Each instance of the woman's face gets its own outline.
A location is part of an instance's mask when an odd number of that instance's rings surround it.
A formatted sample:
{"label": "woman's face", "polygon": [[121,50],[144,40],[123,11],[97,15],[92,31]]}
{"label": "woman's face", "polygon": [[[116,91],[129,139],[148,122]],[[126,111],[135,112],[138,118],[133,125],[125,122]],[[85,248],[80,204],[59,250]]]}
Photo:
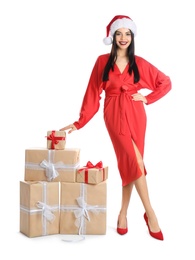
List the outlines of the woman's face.
{"label": "woman's face", "polygon": [[129,29],[125,28],[120,28],[119,30],[118,28],[115,34],[115,37],[117,46],[121,49],[127,49],[131,43],[132,38],[131,37],[131,33]]}

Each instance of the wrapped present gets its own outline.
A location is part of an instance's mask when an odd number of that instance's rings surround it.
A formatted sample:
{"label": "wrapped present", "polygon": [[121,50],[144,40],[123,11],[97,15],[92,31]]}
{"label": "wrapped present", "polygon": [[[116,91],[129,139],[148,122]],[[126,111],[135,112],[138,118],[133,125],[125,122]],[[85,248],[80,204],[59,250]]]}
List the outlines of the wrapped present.
{"label": "wrapped present", "polygon": [[59,201],[59,189],[60,187],[59,182],[51,182],[53,183],[45,182],[28,182],[20,181],[20,232],[24,234],[29,237],[33,237],[49,235],[54,234],[59,234],[59,220],[60,216]]}
{"label": "wrapped present", "polygon": [[61,189],[60,212],[60,234],[83,235],[106,235],[106,215],[107,210],[106,206],[107,194],[107,185],[106,180],[96,185],[91,184],[79,183],[69,183],[61,182]]}
{"label": "wrapped present", "polygon": [[106,180],[108,177],[108,167],[103,167],[103,165],[102,161],[101,161],[94,165],[93,165],[89,160],[85,166],[79,169],[77,169],[76,177],[76,181],[79,182],[91,184],[97,184],[101,182]]}
{"label": "wrapped present", "polygon": [[25,172],[24,181],[57,181],[72,182],[76,182],[76,171],[79,166],[80,160],[80,149],[69,149],[59,150],[43,149],[39,149],[33,148],[35,149],[25,149]]}
{"label": "wrapped present", "polygon": [[47,149],[50,149],[61,150],[65,149],[66,139],[66,132],[64,131],[59,131],[51,130],[53,131],[48,131],[47,134]]}

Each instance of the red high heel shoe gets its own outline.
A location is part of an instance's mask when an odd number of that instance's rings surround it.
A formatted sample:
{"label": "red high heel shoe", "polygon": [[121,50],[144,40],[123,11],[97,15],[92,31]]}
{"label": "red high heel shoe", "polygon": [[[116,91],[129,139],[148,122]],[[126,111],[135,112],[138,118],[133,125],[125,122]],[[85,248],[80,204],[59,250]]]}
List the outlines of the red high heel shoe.
{"label": "red high heel shoe", "polygon": [[145,212],[144,214],[144,218],[149,231],[149,234],[154,238],[160,240],[164,240],[163,235],[161,231],[157,232],[152,232],[150,229],[148,222],[148,218]]}
{"label": "red high heel shoe", "polygon": [[[123,235],[127,233],[128,231],[128,227],[124,228],[120,228],[118,227],[119,221],[117,223],[117,233],[121,235]],[[127,219],[126,222],[127,224]]]}

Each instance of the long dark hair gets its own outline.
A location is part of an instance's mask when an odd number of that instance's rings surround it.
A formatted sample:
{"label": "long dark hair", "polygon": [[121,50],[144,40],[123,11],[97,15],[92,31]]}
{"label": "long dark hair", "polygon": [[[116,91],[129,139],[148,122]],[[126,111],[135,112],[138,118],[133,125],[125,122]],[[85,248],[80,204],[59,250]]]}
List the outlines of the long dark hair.
{"label": "long dark hair", "polygon": [[[134,40],[134,35],[131,31],[131,43],[128,48],[129,66],[128,73],[131,75],[133,71],[134,79],[134,83],[136,83],[139,81],[140,77],[137,65],[135,60],[135,56],[134,51],[135,53]],[[114,64],[116,60],[117,56],[117,49],[118,47],[116,43],[116,32],[115,32],[113,37],[113,41],[111,50],[109,58],[107,63],[104,69],[102,80],[104,81],[108,81],[109,79],[108,75],[110,70],[112,69],[113,72],[114,68]]]}

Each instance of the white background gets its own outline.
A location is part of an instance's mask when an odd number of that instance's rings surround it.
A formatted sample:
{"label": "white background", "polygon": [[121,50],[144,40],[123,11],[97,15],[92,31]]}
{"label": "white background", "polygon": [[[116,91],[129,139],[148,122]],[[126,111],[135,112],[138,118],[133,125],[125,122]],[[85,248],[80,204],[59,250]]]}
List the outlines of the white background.
{"label": "white background", "polygon": [[[195,196],[194,181],[194,69],[194,29],[195,19],[192,5],[194,1],[154,0],[119,0],[94,1],[82,0],[69,1],[31,0],[0,0],[0,73],[1,153],[0,224],[1,246],[0,259],[9,259],[16,257],[23,259],[82,259],[120,258],[137,260],[146,259],[186,259],[190,260],[195,258],[194,239],[195,226],[194,201]],[[172,78],[172,90],[168,95],[159,101],[146,107],[148,118],[145,153],[145,162],[148,173],[147,177],[151,201],[157,215],[165,238],[164,242],[155,240],[149,236],[143,217],[144,209],[134,189],[128,214],[128,234],[120,237],[116,232],[116,224],[121,201],[121,182],[117,168],[115,155],[104,124],[102,111],[104,95],[102,95],[100,110],[84,128],[67,136],[67,148],[81,148],[81,166],[89,160],[95,163],[101,160],[109,167],[107,202],[107,234],[103,236],[86,236],[85,240],[77,243],[63,242],[60,235],[35,238],[29,238],[19,233],[19,183],[24,177],[24,150],[31,147],[46,147],[46,134],[48,130],[57,130],[77,120],[82,100],[93,65],[98,55],[109,52],[111,46],[105,46],[102,41],[106,34],[106,26],[114,16],[119,14],[128,15],[136,22],[138,31],[135,41],[136,54],[145,58]]]}

